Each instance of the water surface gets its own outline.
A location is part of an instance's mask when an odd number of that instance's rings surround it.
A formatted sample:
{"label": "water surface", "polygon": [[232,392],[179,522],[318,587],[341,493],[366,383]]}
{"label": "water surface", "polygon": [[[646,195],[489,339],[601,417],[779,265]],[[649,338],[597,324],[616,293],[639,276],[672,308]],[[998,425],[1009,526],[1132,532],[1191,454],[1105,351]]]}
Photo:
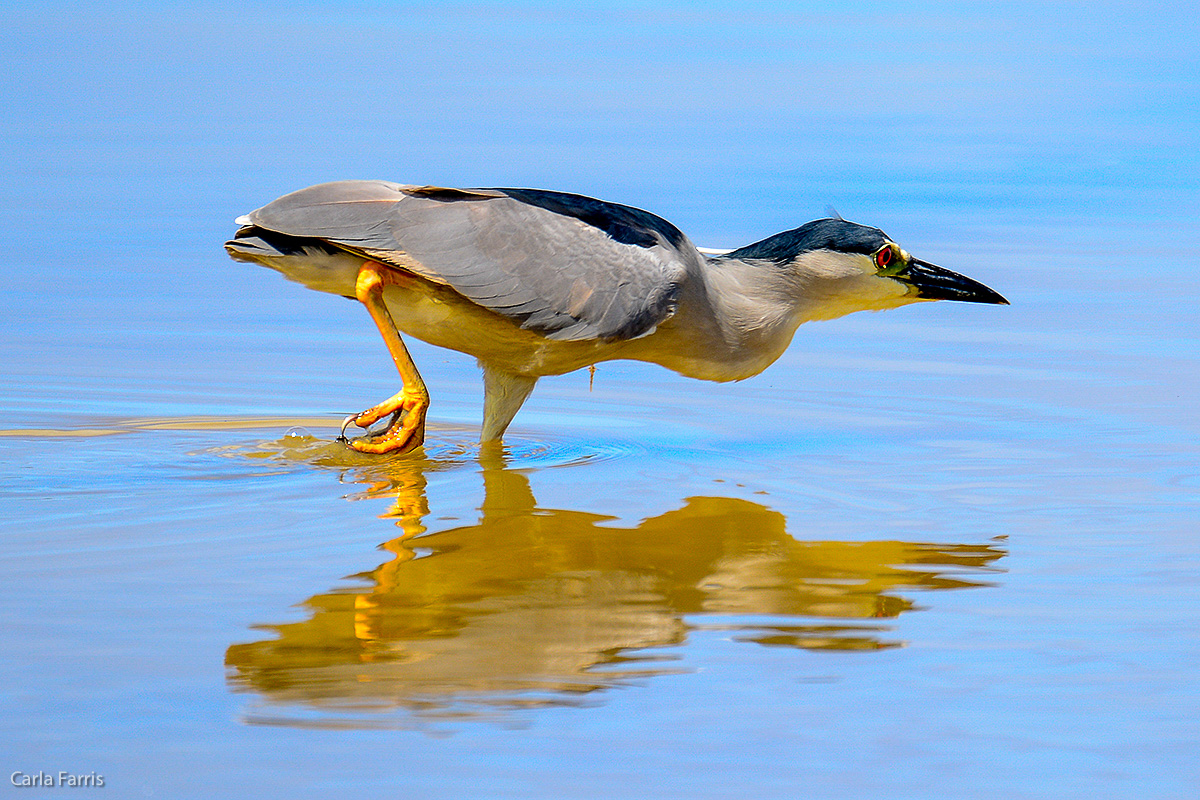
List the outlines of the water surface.
{"label": "water surface", "polygon": [[[110,797],[297,797],[406,792],[426,797],[1194,797],[1200,644],[1200,402],[1196,300],[1197,64],[1193,16],[1168,8],[888,3],[863,13],[802,4],[553,6],[534,3],[425,7],[340,2],[327,6],[50,6],[7,10],[0,225],[9,244],[0,273],[0,553],[7,575],[0,596],[0,767],[26,773],[102,773]],[[413,346],[434,397],[428,446],[414,457],[360,457],[334,442],[339,419],[396,391],[387,356],[363,310],[223,256],[234,216],[308,183],[350,176],[457,185],[525,185],[587,193],[660,212],[704,246],[738,246],[836,209],[885,230],[914,254],[978,278],[1013,300],[1009,308],[936,303],[802,327],[790,351],[761,377],[727,386],[689,381],[650,365],[618,363],[541,382],[502,448],[479,447],[480,379],[470,358]]]}

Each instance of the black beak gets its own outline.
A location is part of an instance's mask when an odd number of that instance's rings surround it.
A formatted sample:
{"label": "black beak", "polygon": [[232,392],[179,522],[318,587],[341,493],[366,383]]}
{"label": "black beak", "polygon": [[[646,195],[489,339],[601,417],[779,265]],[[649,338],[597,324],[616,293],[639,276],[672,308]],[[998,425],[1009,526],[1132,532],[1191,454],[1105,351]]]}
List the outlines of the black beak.
{"label": "black beak", "polygon": [[957,273],[914,258],[910,261],[909,265],[891,277],[915,287],[920,298],[932,300],[946,300],[1009,305],[1005,298],[985,285]]}

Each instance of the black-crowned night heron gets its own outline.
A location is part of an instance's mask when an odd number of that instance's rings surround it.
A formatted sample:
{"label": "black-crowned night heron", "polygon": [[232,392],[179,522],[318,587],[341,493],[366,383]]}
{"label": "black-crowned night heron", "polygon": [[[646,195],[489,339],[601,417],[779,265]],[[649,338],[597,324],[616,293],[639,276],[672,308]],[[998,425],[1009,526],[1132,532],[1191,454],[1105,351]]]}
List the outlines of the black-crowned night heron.
{"label": "black-crowned night heron", "polygon": [[880,230],[839,219],[821,219],[730,252],[705,255],[674,225],[646,211],[576,195],[531,189],[452,189],[374,181],[344,181],[317,185],[287,195],[237,220],[242,226],[225,248],[234,259],[261,263],[310,288],[361,300],[376,323],[404,382],[400,393],[344,421],[364,429],[389,416],[386,430],[348,442],[361,453],[406,452],[422,445],[429,394],[398,332],[475,356],[483,371],[485,393],[482,441],[499,439],[539,379],[618,358],[654,362],[689,377],[718,381],[740,380],[758,374],[785,352],[799,324],[865,310],[880,310],[938,298],[1007,305],[1005,298],[976,281],[912,257]]}

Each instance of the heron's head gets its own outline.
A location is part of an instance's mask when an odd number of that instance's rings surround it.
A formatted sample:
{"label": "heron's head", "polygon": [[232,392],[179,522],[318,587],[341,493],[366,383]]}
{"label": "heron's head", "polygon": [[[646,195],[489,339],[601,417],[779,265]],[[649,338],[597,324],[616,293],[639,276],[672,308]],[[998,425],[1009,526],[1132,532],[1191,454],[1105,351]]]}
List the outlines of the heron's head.
{"label": "heron's head", "polygon": [[827,319],[862,310],[882,310],[921,301],[948,300],[1008,305],[1007,300],[985,285],[959,274],[913,257],[880,230],[839,219],[820,219],[728,253],[726,257],[744,261],[767,262],[794,284],[806,319]]}

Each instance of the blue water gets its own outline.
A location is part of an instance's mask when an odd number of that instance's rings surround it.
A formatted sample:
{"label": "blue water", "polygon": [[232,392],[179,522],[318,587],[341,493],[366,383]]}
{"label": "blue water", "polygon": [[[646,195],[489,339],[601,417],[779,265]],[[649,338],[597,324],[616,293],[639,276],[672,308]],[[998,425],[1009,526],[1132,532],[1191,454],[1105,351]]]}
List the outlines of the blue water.
{"label": "blue water", "polygon": [[[349,2],[317,5],[10,4],[3,8],[0,181],[0,561],[0,773],[102,775],[105,797],[322,797],[399,791],[430,798],[586,797],[1195,798],[1200,648],[1200,281],[1192,261],[1200,235],[1200,26],[1186,5],[889,3],[853,8],[825,4],[491,3],[418,6]],[[361,458],[332,443],[339,419],[396,391],[389,359],[361,306],[310,292],[221,252],[235,216],[312,182],[354,177],[461,186],[533,186],[588,194],[658,212],[703,246],[735,247],[828,213],[881,227],[913,254],[980,279],[1012,300],[1011,308],[939,303],[803,326],[787,355],[760,377],[728,386],[690,381],[649,365],[616,362],[540,383],[501,452],[479,449],[480,379],[470,358],[413,345],[433,396],[429,444],[417,458]]]}

